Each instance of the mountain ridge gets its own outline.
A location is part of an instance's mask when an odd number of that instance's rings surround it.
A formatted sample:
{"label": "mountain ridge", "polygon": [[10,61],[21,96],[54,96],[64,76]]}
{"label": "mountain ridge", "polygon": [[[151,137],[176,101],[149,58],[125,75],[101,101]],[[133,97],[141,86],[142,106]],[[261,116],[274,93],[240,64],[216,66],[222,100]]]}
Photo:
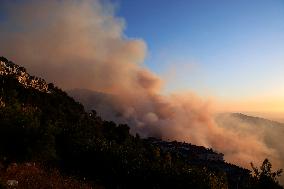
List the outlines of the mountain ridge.
{"label": "mountain ridge", "polygon": [[268,126],[274,126],[272,127],[277,126],[284,127],[284,123],[277,121],[261,117],[257,116],[247,115],[248,114],[233,112],[235,113],[230,113],[232,116],[237,117],[245,121],[249,121],[249,122],[257,124],[258,123],[266,124]]}

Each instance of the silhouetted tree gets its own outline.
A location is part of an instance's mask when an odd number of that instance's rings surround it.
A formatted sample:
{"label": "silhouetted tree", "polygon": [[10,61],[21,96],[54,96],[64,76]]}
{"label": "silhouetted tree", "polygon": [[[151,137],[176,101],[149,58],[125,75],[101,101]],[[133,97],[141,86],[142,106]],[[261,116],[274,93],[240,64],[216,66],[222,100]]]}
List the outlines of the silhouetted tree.
{"label": "silhouetted tree", "polygon": [[268,159],[265,159],[259,169],[252,164],[254,163],[251,163],[251,166],[253,170],[253,180],[254,184],[253,188],[266,189],[278,189],[283,188],[279,185],[278,178],[279,176],[280,178],[282,171],[282,169],[280,169],[274,172],[272,170],[272,165],[269,161]]}

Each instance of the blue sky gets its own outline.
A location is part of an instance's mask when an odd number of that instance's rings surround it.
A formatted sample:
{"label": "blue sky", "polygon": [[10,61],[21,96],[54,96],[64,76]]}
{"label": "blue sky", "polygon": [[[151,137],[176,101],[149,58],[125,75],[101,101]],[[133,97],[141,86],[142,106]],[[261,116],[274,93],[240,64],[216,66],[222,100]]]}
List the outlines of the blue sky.
{"label": "blue sky", "polygon": [[[260,95],[264,97],[284,97],[284,0],[278,0],[184,0],[112,0],[117,6],[116,15],[124,18],[126,22],[126,35],[131,38],[141,38],[147,43],[149,53],[145,63],[153,71],[169,80],[165,91],[180,90],[192,90],[203,96],[214,96],[231,99],[252,98]],[[174,67],[175,74],[169,74]]]}

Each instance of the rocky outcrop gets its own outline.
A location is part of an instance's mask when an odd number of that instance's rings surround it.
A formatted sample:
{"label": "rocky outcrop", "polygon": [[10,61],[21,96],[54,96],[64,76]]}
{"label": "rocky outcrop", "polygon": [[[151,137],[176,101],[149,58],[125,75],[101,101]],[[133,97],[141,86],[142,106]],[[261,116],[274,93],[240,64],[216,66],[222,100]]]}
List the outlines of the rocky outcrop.
{"label": "rocky outcrop", "polygon": [[24,87],[29,88],[33,88],[39,91],[48,93],[52,92],[49,89],[49,85],[43,79],[32,76],[29,75],[24,67],[21,67],[6,59],[2,57],[0,57],[0,75],[5,76],[10,75],[16,78]]}

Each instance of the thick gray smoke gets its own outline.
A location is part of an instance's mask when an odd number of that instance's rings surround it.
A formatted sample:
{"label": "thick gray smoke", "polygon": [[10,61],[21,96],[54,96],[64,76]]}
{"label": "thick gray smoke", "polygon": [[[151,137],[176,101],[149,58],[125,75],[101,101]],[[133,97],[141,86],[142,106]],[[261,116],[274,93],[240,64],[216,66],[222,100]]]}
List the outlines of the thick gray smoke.
{"label": "thick gray smoke", "polygon": [[[209,102],[203,100],[192,94],[174,94],[165,96],[160,93],[163,82],[160,78],[143,66],[143,61],[146,54],[146,44],[141,40],[127,38],[123,33],[125,24],[123,19],[115,17],[113,8],[111,4],[95,0],[82,1],[78,0],[40,0],[27,0],[22,2],[6,1],[0,1],[0,11],[6,12],[6,18],[1,21],[0,40],[0,51],[2,55],[24,66],[33,74],[43,77],[49,82],[53,82],[64,89],[83,88],[109,94],[98,108],[108,117],[130,125],[132,134],[137,132],[143,136],[155,135],[167,139],[176,139],[214,148],[225,154],[226,160],[248,167],[250,161],[258,163],[267,157],[273,159],[273,164],[278,163],[278,155],[272,148],[268,148],[256,135],[242,135],[220,127],[215,124]],[[103,109],[107,104],[110,108]]]}

